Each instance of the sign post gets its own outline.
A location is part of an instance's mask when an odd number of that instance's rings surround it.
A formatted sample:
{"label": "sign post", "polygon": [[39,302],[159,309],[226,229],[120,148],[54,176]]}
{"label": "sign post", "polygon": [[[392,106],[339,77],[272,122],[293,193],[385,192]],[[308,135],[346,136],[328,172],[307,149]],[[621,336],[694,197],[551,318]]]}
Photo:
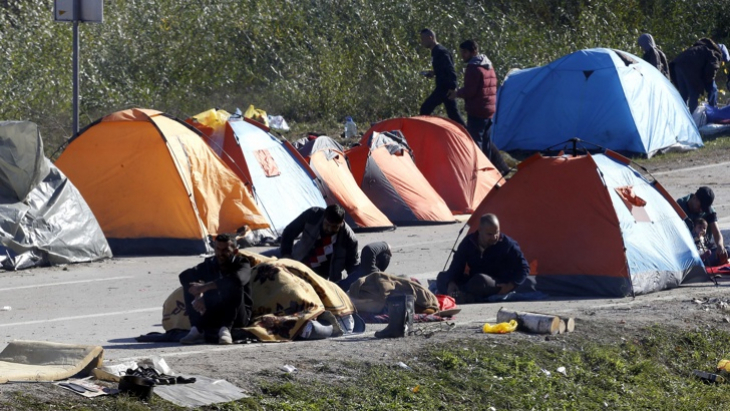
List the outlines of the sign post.
{"label": "sign post", "polygon": [[73,77],[72,81],[73,93],[73,136],[77,135],[79,131],[79,22],[94,22],[99,23],[103,22],[103,0],[55,0],[54,5],[54,17],[56,22],[72,22],[73,26],[73,46],[72,59]]}

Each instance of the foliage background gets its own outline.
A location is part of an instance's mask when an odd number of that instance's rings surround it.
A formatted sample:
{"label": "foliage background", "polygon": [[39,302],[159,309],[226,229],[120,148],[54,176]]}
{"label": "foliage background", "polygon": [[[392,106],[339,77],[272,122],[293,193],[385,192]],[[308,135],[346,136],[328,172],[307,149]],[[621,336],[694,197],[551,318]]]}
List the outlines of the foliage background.
{"label": "foliage background", "polygon": [[[416,114],[423,98],[431,91],[432,83],[417,74],[431,66],[429,52],[419,47],[418,31],[426,26],[436,31],[440,42],[455,52],[461,40],[474,37],[495,65],[501,78],[510,68],[541,65],[580,48],[609,47],[640,54],[636,39],[643,31],[651,32],[670,59],[701,37],[709,36],[724,43],[730,29],[730,8],[725,0],[442,0],[437,2],[372,0],[104,0],[104,24],[81,24],[81,126],[113,111],[134,106],[159,109],[184,118],[214,106],[229,109],[255,104],[292,122],[335,125],[351,114],[361,124],[393,116]],[[0,0],[0,120],[25,119],[39,123],[50,152],[71,134],[71,24],[53,22],[53,1]]]}

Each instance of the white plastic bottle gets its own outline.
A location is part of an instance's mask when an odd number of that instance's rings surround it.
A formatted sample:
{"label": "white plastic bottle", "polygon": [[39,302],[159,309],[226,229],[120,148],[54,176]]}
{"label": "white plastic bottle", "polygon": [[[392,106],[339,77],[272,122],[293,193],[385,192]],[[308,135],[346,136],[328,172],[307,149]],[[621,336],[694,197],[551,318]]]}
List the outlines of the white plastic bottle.
{"label": "white plastic bottle", "polygon": [[347,118],[346,116],[345,129],[345,139],[348,140],[357,136],[357,128],[356,124],[353,120],[352,117],[348,116]]}

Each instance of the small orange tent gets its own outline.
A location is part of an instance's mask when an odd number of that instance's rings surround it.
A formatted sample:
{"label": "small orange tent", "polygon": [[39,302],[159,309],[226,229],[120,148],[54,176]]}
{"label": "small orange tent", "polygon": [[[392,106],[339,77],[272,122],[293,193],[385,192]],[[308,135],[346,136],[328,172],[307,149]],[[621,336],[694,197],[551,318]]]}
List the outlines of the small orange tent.
{"label": "small orange tent", "polygon": [[451,223],[455,220],[445,202],[422,175],[411,158],[410,150],[400,142],[384,133],[373,132],[364,143],[347,151],[351,164],[353,176],[369,199],[394,223],[399,225],[433,223]]}
{"label": "small orange tent", "polygon": [[393,228],[393,224],[368,198],[356,182],[350,171],[349,165],[343,149],[339,144],[329,137],[321,136],[304,144],[299,150],[300,154],[308,160],[311,168],[320,180],[325,200],[328,204],[340,204],[346,211],[350,221],[356,227],[362,229],[386,229]]}
{"label": "small orange tent", "polygon": [[588,296],[623,296],[647,293],[677,286],[690,278],[707,277],[690,233],[677,211],[682,211],[657,181],[650,181],[631,167],[629,160],[612,151],[603,154],[572,156],[545,157],[537,154],[523,161],[509,183],[492,190],[473,214],[468,223],[471,233],[478,228],[480,217],[488,212],[497,215],[503,232],[517,241],[531,266],[538,288],[553,294]]}
{"label": "small orange tent", "polygon": [[396,118],[383,121],[374,125],[364,134],[363,141],[373,132],[399,131],[403,134],[413,154],[415,164],[434,189],[444,200],[454,214],[470,214],[487,194],[502,178],[499,172],[474,142],[464,127],[448,119],[432,116],[419,116],[407,118]]}
{"label": "small orange tent", "polygon": [[56,163],[82,194],[96,217],[115,254],[192,254],[207,251],[207,235],[234,231],[246,225],[253,229],[269,227],[266,220],[261,214],[243,183],[216,155],[206,144],[195,129],[181,121],[158,111],[141,109],[130,109],[111,114],[92,123],[70,142]]}

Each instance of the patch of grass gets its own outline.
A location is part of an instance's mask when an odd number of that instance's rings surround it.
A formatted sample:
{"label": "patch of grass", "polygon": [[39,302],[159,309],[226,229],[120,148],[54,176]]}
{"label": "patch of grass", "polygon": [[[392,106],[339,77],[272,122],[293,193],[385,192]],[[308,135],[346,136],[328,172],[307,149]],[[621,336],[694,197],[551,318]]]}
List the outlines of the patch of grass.
{"label": "patch of grass", "polygon": [[[393,410],[426,409],[430,410],[517,409],[550,409],[573,410],[608,409],[715,410],[730,402],[730,391],[725,385],[706,385],[691,375],[694,369],[712,371],[730,346],[730,332],[708,328],[686,330],[655,326],[623,339],[589,339],[576,333],[552,341],[512,339],[508,336],[488,336],[436,346],[409,359],[404,359],[412,369],[408,370],[393,366],[353,362],[338,364],[325,373],[275,377],[257,382],[261,391],[244,401],[205,408],[211,410]],[[17,393],[0,400],[1,408],[13,405],[13,409],[174,410],[178,408],[157,398],[148,405],[126,397],[56,402],[43,401],[26,394]],[[565,376],[556,370],[565,366]]]}

